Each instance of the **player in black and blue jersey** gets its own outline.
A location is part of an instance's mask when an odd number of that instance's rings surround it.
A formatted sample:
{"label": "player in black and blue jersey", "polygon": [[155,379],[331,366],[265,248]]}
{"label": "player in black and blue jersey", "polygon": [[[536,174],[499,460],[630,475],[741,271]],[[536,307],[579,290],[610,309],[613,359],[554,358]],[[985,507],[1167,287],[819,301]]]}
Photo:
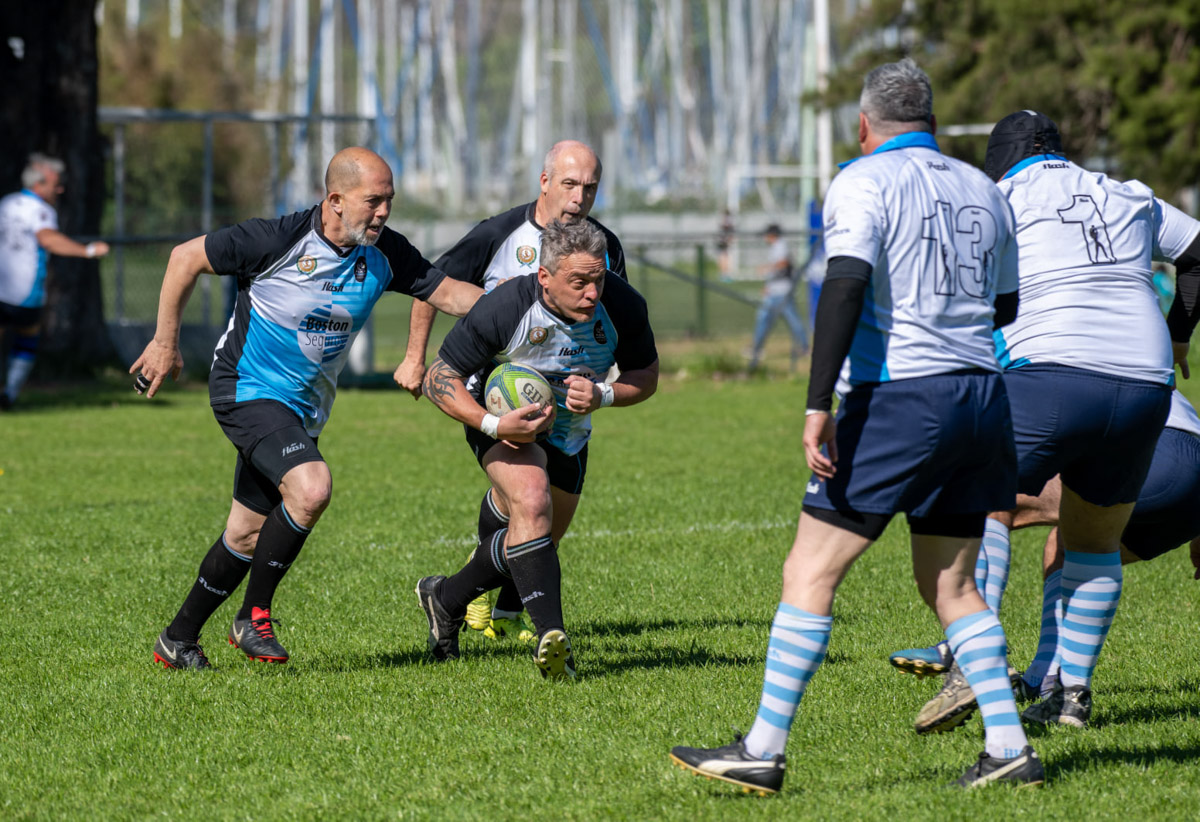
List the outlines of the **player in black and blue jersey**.
{"label": "player in black and blue jersey", "polygon": [[[585,220],[599,228],[606,237],[606,267],[622,279],[627,279],[624,253],[616,235],[590,216],[602,175],[602,163],[592,147],[573,139],[556,142],[545,156],[539,182],[541,188],[537,199],[486,219],[475,226],[435,263],[449,277],[477,284],[488,292],[512,278],[538,274],[542,229],[556,219],[566,224]],[[493,639],[509,635],[531,643],[535,635],[522,616],[522,608],[515,587],[510,582],[501,587],[493,607],[487,594],[469,604],[465,624]],[[426,370],[426,349],[436,310],[429,304],[418,300],[413,302],[405,357],[393,375],[398,384],[419,399]],[[488,490],[481,503],[478,525],[478,544],[484,544],[504,522]]]}
{"label": "player in black and blue jersey", "polygon": [[383,159],[365,148],[346,148],[332,158],[325,176],[326,196],[318,206],[276,219],[252,219],[189,241],[173,249],[164,278],[155,337],[131,368],[138,392],[152,398],[168,375],[176,378],[184,365],[179,349],[180,322],[186,301],[203,271],[237,277],[238,299],[229,326],[217,344],[209,381],[211,406],[218,422],[237,450],[232,507],[224,530],[202,561],[196,581],[174,619],[155,642],[154,659],[168,668],[203,669],[210,665],[198,641],[203,624],[249,573],[244,601],[230,628],[228,640],[252,659],[286,663],[289,655],[273,634],[271,608],[274,593],[331,498],[331,475],[316,443],[331,411],[338,376],[347,361],[352,342],[384,291],[413,295],[451,314],[464,315],[481,293],[479,287],[447,278],[398,233],[386,227],[394,193],[391,169]]}
{"label": "player in black and blue jersey", "polygon": [[[575,663],[563,623],[558,546],[577,508],[586,472],[591,413],[603,407],[631,405],[648,399],[658,387],[658,357],[643,298],[606,267],[606,235],[587,220],[565,225],[556,221],[545,228],[540,241],[541,260],[536,277],[518,277],[489,292],[448,334],[424,381],[424,394],[442,410],[465,425],[468,442],[491,483],[491,497],[503,522],[454,576],[427,576],[418,582],[417,594],[430,626],[429,647],[436,660],[458,657],[458,635],[469,601],[511,579],[537,630],[535,664],[549,678],[573,678]],[[519,362],[541,371],[556,394],[554,409],[526,406],[497,418],[481,405],[483,382],[492,368],[502,362]],[[610,383],[602,381],[615,363],[621,376]]]}

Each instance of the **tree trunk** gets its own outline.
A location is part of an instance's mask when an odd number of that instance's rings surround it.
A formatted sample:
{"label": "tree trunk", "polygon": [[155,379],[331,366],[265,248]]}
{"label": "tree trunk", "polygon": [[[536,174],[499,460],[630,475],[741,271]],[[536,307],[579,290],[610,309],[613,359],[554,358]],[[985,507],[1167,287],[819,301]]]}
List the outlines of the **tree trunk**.
{"label": "tree trunk", "polygon": [[[0,75],[5,81],[5,104],[0,112],[0,179],[5,193],[20,188],[20,173],[30,152],[39,151],[62,158],[66,164],[66,188],[57,205],[61,231],[78,240],[98,234],[104,202],[105,143],[99,133],[97,120],[98,86],[96,0],[40,0],[11,4],[0,18]],[[47,281],[47,298],[39,360],[39,374],[82,375],[111,360],[113,353],[104,320],[98,261],[52,256]]]}

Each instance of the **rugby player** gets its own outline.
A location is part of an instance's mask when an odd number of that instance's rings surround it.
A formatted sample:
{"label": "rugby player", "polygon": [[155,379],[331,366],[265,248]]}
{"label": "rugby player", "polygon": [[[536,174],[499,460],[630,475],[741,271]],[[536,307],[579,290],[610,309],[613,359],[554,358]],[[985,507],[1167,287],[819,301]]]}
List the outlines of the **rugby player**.
{"label": "rugby player", "polygon": [[[1011,209],[990,180],[975,168],[941,154],[933,135],[932,89],[925,73],[908,58],[876,68],[867,75],[861,96],[858,134],[862,155],[833,179],[824,206],[825,248],[829,263],[819,305],[803,442],[811,472],[793,547],[784,565],[782,598],[770,632],[762,697],[751,731],[719,749],[674,747],[671,757],[684,768],[765,794],[782,789],[786,743],[802,694],[828,650],[835,591],[855,560],[880,536],[894,514],[904,512],[910,526],[914,569],[921,594],[937,614],[971,684],[984,697],[985,750],[955,783],[966,788],[1001,780],[1035,787],[1044,781],[1043,765],[1024,735],[1006,673],[1006,640],[999,621],[980,597],[971,574],[988,511],[1011,507],[1015,498],[1016,467],[1008,404],[992,342],[992,330],[1016,316],[1017,260]],[[830,413],[836,380],[842,398],[836,419]]]}
{"label": "rugby player", "polygon": [[392,172],[381,156],[358,146],[337,152],[325,174],[325,199],[312,208],[276,219],[252,219],[190,240],[172,250],[161,291],[156,334],[129,371],[137,374],[136,389],[153,398],[167,376],[177,377],[183,366],[178,340],[184,306],[202,272],[237,276],[238,294],[235,312],[216,347],[209,383],[210,401],[217,421],[236,449],[232,504],[225,529],[202,560],[196,580],[175,617],[154,643],[154,659],[167,668],[200,670],[211,666],[198,640],[204,623],[250,573],[244,600],[228,632],[228,640],[250,658],[284,664],[290,656],[273,633],[272,596],[331,499],[333,479],[316,443],[332,409],[337,381],[355,337],[383,292],[392,291],[424,299],[447,313],[464,315],[482,292],[477,286],[444,277],[401,235],[386,226],[394,195]]}
{"label": "rugby player", "polygon": [[[568,224],[585,219],[599,228],[607,239],[606,267],[623,279],[627,278],[624,254],[617,236],[589,215],[596,198],[602,172],[601,160],[589,146],[576,140],[563,140],[553,145],[544,158],[538,199],[481,221],[434,265],[451,277],[478,285],[488,292],[509,279],[538,273],[540,239],[544,226],[555,220]],[[494,608],[485,594],[469,604],[465,624],[491,638],[514,636],[531,643],[535,635],[522,616],[522,608],[515,586],[508,580],[499,590]],[[422,300],[413,302],[405,357],[394,373],[395,381],[419,399],[425,371],[426,348],[437,309]],[[476,545],[486,545],[507,523],[488,491],[481,502]]]}
{"label": "rugby player", "polygon": [[[565,224],[554,220],[542,232],[537,276],[516,277],[492,290],[450,331],[424,379],[424,393],[441,410],[464,425],[467,440],[491,484],[490,497],[505,525],[473,553],[464,567],[453,576],[426,576],[417,583],[418,598],[429,624],[428,647],[438,661],[459,657],[458,635],[469,601],[511,579],[534,624],[537,642],[533,661],[544,676],[558,679],[575,677],[575,664],[562,613],[561,574],[557,548],[577,508],[586,473],[592,413],[604,407],[633,405],[649,398],[658,386],[658,357],[644,299],[631,287],[607,268],[606,234],[589,220]],[[539,370],[552,385],[556,401],[553,407],[526,406],[497,418],[481,406],[483,380],[501,362],[518,362]],[[611,383],[601,381],[614,364],[621,376]]]}
{"label": "rugby player", "polygon": [[[1021,495],[1037,497],[1051,477],[1060,476],[1058,527],[1064,550],[1061,583],[1063,617],[1058,642],[1061,672],[1056,689],[1021,715],[1028,721],[1086,726],[1092,710],[1091,682],[1099,654],[1117,608],[1122,586],[1120,544],[1170,411],[1175,363],[1186,378],[1188,341],[1200,315],[1200,223],[1166,203],[1139,181],[1120,182],[1067,160],[1056,123],[1041,113],[1023,110],[999,120],[989,138],[984,169],[1014,208],[1020,259],[1021,308],[1015,321],[995,336],[1012,408]],[[923,708],[916,722],[918,732],[953,728],[958,715],[974,706],[972,688],[951,668],[941,692]],[[1009,515],[990,519],[985,587],[993,588],[993,610],[999,612],[1000,576],[1007,577]],[[1176,262],[1181,288],[1165,324],[1153,284],[1152,262]]]}

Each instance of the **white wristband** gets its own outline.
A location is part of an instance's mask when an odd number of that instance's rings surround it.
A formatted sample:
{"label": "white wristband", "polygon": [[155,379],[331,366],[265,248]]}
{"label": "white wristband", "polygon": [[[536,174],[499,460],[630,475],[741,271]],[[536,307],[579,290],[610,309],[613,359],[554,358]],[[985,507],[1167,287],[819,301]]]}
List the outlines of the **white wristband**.
{"label": "white wristband", "polygon": [[831,414],[831,411],[826,410],[807,408],[805,414],[806,412],[806,417],[816,414]]}
{"label": "white wristband", "polygon": [[85,256],[90,259],[95,257],[96,253],[96,243],[87,243],[85,249]]}
{"label": "white wristband", "polygon": [[615,399],[613,386],[604,382],[597,384],[601,394],[600,401],[600,407],[608,407],[612,405]]}
{"label": "white wristband", "polygon": [[497,438],[498,426],[500,418],[494,414],[486,413],[480,424],[480,428],[481,432],[492,438]]}

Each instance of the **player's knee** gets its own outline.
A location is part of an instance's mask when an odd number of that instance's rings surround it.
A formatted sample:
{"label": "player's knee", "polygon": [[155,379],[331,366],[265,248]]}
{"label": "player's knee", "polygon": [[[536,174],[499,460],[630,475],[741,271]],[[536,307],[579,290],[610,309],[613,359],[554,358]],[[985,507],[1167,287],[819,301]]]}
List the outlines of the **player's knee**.
{"label": "player's knee", "polygon": [[290,515],[297,519],[299,524],[309,527],[319,518],[330,502],[332,494],[332,483],[327,474],[325,477],[316,477],[308,478],[289,487],[284,496],[284,503]]}
{"label": "player's knee", "polygon": [[548,483],[543,477],[524,481],[506,489],[505,497],[510,509],[510,515],[520,518],[535,516],[546,515],[552,510],[550,488]]}
{"label": "player's knee", "polygon": [[234,553],[247,557],[252,557],[254,553],[261,527],[248,528],[244,527],[238,528],[239,524],[232,521],[227,522],[226,530],[223,537],[226,547]]}

